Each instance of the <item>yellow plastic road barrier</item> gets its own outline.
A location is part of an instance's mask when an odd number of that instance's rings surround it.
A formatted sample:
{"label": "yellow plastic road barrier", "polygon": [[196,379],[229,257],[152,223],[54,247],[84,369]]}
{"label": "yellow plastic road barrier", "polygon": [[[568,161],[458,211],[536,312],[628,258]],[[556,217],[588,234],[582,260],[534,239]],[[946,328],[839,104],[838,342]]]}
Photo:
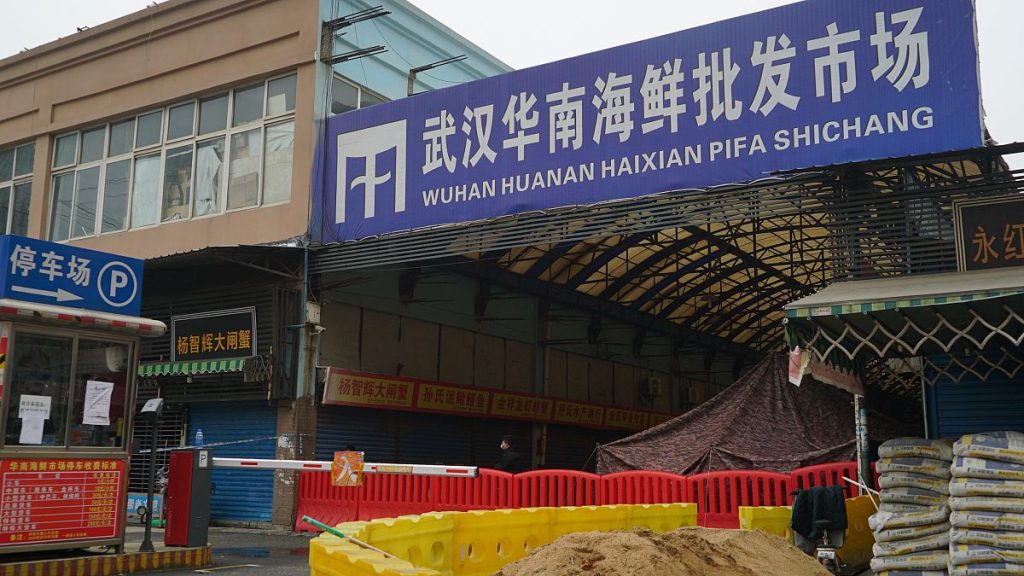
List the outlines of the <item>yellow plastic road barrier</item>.
{"label": "yellow plastic road barrier", "polygon": [[851,566],[866,566],[872,558],[872,548],[875,542],[873,534],[868,525],[868,517],[875,513],[876,509],[869,496],[865,495],[846,500],[846,506],[848,526],[843,547],[838,553],[843,562]]}
{"label": "yellow plastic road barrier", "polygon": [[[849,566],[867,566],[872,558],[872,549],[874,538],[867,521],[868,517],[876,511],[868,495],[846,500],[847,521],[848,525],[843,548],[838,551],[839,558]],[[739,507],[740,529],[758,530],[783,537],[792,542],[792,534],[789,526],[792,507]]]}
{"label": "yellow plastic road barrier", "polygon": [[793,541],[790,525],[792,508],[787,506],[775,506],[757,507],[739,506],[738,510],[740,525],[740,529],[749,530],[757,530],[785,538],[789,541]]}
{"label": "yellow plastic road barrier", "polygon": [[625,528],[634,528],[645,527],[657,532],[669,532],[680,527],[697,525],[697,505],[686,505],[681,507],[677,505],[653,504],[633,505],[620,506],[627,509],[627,523]]}
{"label": "yellow plastic road barrier", "polygon": [[595,506],[436,513],[340,524],[336,527],[338,531],[391,553],[398,558],[390,558],[358,546],[350,541],[328,534],[322,534],[310,542],[311,576],[480,576],[493,574],[503,566],[524,556],[537,547],[550,542],[562,534],[583,531],[602,531],[643,527],[662,532],[696,524],[697,514],[696,505],[691,503]]}

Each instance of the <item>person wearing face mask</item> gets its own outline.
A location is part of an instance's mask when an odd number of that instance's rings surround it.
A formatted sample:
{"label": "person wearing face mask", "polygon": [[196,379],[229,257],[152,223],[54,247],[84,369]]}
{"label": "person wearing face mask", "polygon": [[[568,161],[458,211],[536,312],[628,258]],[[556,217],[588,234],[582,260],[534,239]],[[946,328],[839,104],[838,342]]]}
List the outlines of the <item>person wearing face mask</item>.
{"label": "person wearing face mask", "polygon": [[512,435],[504,435],[502,439],[500,446],[502,453],[500,460],[495,464],[494,469],[515,473],[523,471],[523,461],[521,455],[512,448]]}

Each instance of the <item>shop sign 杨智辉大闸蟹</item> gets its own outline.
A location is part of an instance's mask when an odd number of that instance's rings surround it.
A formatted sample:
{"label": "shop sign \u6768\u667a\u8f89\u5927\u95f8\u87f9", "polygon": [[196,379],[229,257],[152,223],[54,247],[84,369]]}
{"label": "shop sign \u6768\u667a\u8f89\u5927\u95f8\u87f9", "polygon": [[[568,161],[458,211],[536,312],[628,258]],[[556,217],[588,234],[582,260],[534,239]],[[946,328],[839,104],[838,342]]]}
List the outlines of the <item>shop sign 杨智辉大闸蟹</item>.
{"label": "shop sign \u6768\u667a\u8f89\u5927\u95f8\u87f9", "polygon": [[235,358],[248,358],[257,354],[255,307],[235,309],[176,316],[171,317],[172,356],[174,362]]}

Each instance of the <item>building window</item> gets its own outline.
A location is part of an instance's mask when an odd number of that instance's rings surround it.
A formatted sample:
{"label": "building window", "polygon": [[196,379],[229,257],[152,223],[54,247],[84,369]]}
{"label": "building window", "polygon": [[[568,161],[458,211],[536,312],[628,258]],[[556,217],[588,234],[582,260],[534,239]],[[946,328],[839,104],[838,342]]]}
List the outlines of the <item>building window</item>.
{"label": "building window", "polygon": [[332,88],[331,114],[338,114],[360,108],[364,108],[387,101],[387,99],[363,87],[350,82],[335,74],[333,79]]}
{"label": "building window", "polygon": [[[165,108],[58,136],[55,140],[49,228],[49,238],[57,242],[218,214],[231,210],[288,202],[291,196],[292,155],[294,147],[295,73],[203,98],[174,103]],[[0,208],[3,204],[3,184],[0,178]]]}
{"label": "building window", "polygon": [[28,235],[28,214],[31,197],[31,188],[35,157],[34,144],[29,144],[0,150],[0,233]]}

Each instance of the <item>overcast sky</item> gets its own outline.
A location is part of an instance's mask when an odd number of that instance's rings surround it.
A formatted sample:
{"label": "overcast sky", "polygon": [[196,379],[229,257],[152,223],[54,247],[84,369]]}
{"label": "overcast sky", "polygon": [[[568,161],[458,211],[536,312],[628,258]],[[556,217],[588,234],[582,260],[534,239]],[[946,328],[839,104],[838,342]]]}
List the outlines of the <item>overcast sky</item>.
{"label": "overcast sky", "polygon": [[[515,68],[522,68],[647,38],[787,3],[790,0],[642,0],[630,2],[612,2],[608,0],[516,0],[508,2],[473,0],[412,0],[414,4],[465,37]],[[976,0],[977,5],[983,94],[987,127],[998,142],[1024,141],[1024,115],[1019,112],[1019,95],[1024,94],[1024,58],[1020,27],[1024,19],[1024,0]],[[4,16],[0,31],[0,58],[74,33],[79,26],[92,26],[144,8],[152,0],[0,0],[0,11]],[[1011,160],[1016,167],[1024,167],[1023,154]]]}

